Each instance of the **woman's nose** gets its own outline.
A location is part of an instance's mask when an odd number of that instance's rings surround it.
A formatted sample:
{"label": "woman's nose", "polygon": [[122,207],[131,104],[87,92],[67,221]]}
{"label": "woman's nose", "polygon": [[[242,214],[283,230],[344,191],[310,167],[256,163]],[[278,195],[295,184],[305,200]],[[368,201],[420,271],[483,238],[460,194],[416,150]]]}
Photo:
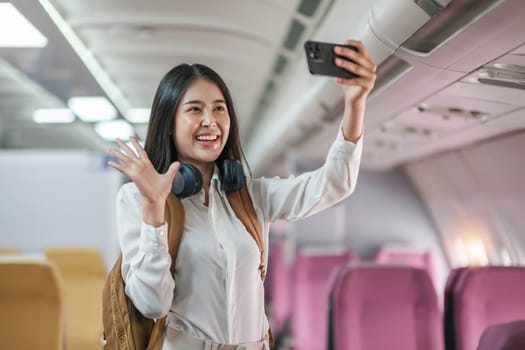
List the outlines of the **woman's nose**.
{"label": "woman's nose", "polygon": [[204,126],[209,126],[207,127],[216,126],[216,122],[212,112],[208,111],[205,111],[203,114],[203,118],[201,124]]}

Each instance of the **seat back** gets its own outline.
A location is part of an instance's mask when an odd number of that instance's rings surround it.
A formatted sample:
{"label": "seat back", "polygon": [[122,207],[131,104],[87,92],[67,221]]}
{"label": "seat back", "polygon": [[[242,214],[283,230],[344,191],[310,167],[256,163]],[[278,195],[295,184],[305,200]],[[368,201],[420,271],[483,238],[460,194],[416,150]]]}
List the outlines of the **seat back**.
{"label": "seat back", "polygon": [[268,273],[266,279],[269,283],[266,287],[268,291],[268,298],[271,306],[270,311],[272,326],[272,330],[275,336],[279,336],[287,320],[289,319],[291,310],[291,266],[285,262],[285,248],[282,240],[272,244],[269,253]]}
{"label": "seat back", "polygon": [[423,250],[414,248],[406,247],[385,246],[378,249],[373,257],[373,261],[377,263],[401,264],[424,269],[429,275],[435,287],[437,286],[437,268],[435,258],[432,252],[428,250]]}
{"label": "seat back", "polygon": [[294,284],[292,294],[292,307],[291,326],[295,348],[303,350],[323,350],[327,348],[328,330],[329,295],[334,277],[338,270],[348,263],[357,259],[353,253],[346,251],[345,252],[326,254],[299,252],[295,261],[293,275]]}
{"label": "seat back", "polygon": [[359,350],[363,349],[372,350],[394,349],[415,350],[443,350],[442,329],[440,312],[438,306],[436,293],[428,274],[422,269],[406,266],[380,265],[350,265],[341,270],[335,281],[332,297],[333,319],[333,347],[337,350]]}
{"label": "seat back", "polygon": [[477,350],[521,350],[525,349],[525,320],[518,321],[494,325],[485,329],[481,336]]}
{"label": "seat back", "polygon": [[468,267],[459,267],[451,270],[448,276],[445,287],[444,292],[444,310],[443,321],[445,341],[445,346],[447,350],[455,350],[456,344],[455,336],[454,313],[453,290],[455,286],[461,275]]}
{"label": "seat back", "polygon": [[0,253],[1,255],[8,254],[8,255],[13,254],[20,254],[20,250],[16,248],[4,247],[0,247]]}
{"label": "seat back", "polygon": [[102,321],[102,291],[105,279],[105,268],[102,255],[98,250],[87,248],[57,248],[45,250],[46,258],[55,264],[63,277],[66,307],[66,318],[67,322],[66,329],[67,348],[79,350],[88,349],[101,349],[100,340],[103,332]]}
{"label": "seat back", "polygon": [[491,266],[485,267],[469,268],[462,272],[460,277],[453,287],[452,295],[453,301],[453,314],[455,346],[455,350],[475,350],[477,346],[482,333],[488,327],[496,324],[525,319],[525,267],[510,267]]}
{"label": "seat back", "polygon": [[34,349],[45,350],[59,350],[63,348],[63,339],[64,335],[63,328],[64,323],[61,287],[61,280],[58,272],[53,265],[43,261],[14,261],[0,260],[0,344],[2,349],[30,350]]}

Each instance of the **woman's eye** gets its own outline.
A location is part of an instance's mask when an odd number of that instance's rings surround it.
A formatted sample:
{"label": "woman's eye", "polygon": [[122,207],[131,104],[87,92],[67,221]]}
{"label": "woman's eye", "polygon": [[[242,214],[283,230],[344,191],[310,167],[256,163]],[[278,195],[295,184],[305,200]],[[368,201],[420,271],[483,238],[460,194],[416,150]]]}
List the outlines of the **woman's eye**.
{"label": "woman's eye", "polygon": [[200,108],[198,107],[191,107],[188,111],[192,113],[196,113],[200,111]]}
{"label": "woman's eye", "polygon": [[217,111],[221,111],[221,112],[226,110],[227,109],[223,106],[217,106],[216,109]]}

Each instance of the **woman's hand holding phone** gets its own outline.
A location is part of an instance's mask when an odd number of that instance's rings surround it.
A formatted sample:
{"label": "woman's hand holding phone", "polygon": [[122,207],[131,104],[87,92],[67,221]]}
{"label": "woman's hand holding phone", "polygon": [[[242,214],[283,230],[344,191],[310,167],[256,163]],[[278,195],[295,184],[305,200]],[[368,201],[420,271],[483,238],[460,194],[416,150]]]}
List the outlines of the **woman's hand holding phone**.
{"label": "woman's hand holding phone", "polygon": [[[353,40],[349,40],[345,43],[358,49],[356,50],[341,46],[334,46],[334,52],[338,57],[335,58],[335,65],[358,76],[354,78],[344,78],[340,77],[336,78],[336,82],[343,87],[346,103],[356,108],[358,104],[364,104],[367,97],[374,86],[376,78],[376,71],[377,67],[372,60],[367,50],[362,42]],[[358,87],[357,91],[354,87]]]}
{"label": "woman's hand holding phone", "polygon": [[346,140],[353,142],[357,142],[361,137],[363,129],[366,99],[374,86],[376,78],[376,71],[377,67],[372,60],[367,50],[362,42],[354,40],[349,40],[343,45],[315,42],[309,42],[305,43],[305,50],[307,57],[309,69],[312,74],[318,74],[336,76],[336,83],[342,86],[344,92],[345,106],[343,115],[342,128],[343,135]]}

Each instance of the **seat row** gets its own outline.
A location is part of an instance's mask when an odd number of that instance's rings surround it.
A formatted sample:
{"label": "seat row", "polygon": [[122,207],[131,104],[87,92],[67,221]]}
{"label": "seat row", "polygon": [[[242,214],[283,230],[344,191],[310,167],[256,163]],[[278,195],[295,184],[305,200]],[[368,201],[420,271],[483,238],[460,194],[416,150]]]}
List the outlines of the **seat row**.
{"label": "seat row", "polygon": [[56,350],[60,349],[89,350],[102,349],[100,338],[102,334],[101,294],[105,276],[105,269],[102,255],[95,249],[79,249],[60,248],[47,250],[43,255],[22,254],[16,250],[4,251],[0,256],[0,339],[0,349],[31,349]]}
{"label": "seat row", "polygon": [[[357,262],[356,256],[348,251],[331,254],[306,254],[300,251],[291,267],[283,262],[282,246],[274,245],[271,253],[269,267],[269,293],[271,317],[278,349],[291,348],[305,350],[343,349],[348,350],[402,349],[409,350],[477,350],[494,350],[514,348],[489,348],[497,341],[502,342],[502,338],[521,345],[520,350],[525,348],[519,340],[525,337],[525,316],[525,267],[492,267],[464,268],[452,270],[445,289],[444,314],[439,306],[436,290],[429,272],[421,262],[426,259],[415,258],[415,253],[409,253],[407,259],[400,258],[398,251],[393,259],[397,264],[385,264],[389,260],[383,253],[382,264]],[[402,261],[417,267],[398,264]]]}

